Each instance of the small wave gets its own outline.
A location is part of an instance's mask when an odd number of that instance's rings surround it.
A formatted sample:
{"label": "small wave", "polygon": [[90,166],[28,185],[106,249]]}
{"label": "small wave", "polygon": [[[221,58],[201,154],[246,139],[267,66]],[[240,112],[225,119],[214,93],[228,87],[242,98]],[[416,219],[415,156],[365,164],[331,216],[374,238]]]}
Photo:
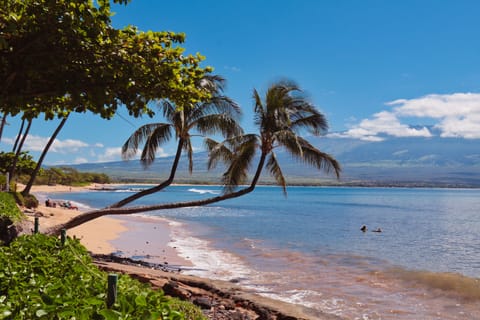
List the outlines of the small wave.
{"label": "small wave", "polygon": [[206,190],[193,188],[189,188],[188,191],[201,194],[206,194],[219,195],[220,193],[219,191],[215,190]]}
{"label": "small wave", "polygon": [[452,293],[468,300],[480,300],[480,279],[472,278],[457,273],[441,272],[419,271],[406,270],[398,268],[391,270],[397,277],[409,281],[425,286],[429,288],[438,289],[448,293]]}
{"label": "small wave", "polygon": [[178,250],[178,254],[183,258],[190,261],[194,264],[194,268],[186,274],[204,277],[209,277],[226,281],[234,279],[247,279],[251,277],[253,271],[237,256],[229,252],[212,248],[209,241],[192,236],[188,230],[174,223],[170,226],[174,227],[172,231],[172,240],[168,245]]}

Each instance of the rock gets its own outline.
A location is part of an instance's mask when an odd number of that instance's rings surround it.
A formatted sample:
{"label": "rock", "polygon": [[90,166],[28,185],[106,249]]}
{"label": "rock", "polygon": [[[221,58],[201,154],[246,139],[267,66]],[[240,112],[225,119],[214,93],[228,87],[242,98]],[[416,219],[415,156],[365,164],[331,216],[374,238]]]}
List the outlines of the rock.
{"label": "rock", "polygon": [[191,294],[186,290],[182,288],[174,281],[168,281],[162,288],[165,293],[166,294],[175,297],[185,300],[189,300],[191,296]]}
{"label": "rock", "polygon": [[210,309],[214,307],[214,302],[212,298],[208,297],[200,296],[201,297],[197,297],[192,300],[193,303],[203,309]]}

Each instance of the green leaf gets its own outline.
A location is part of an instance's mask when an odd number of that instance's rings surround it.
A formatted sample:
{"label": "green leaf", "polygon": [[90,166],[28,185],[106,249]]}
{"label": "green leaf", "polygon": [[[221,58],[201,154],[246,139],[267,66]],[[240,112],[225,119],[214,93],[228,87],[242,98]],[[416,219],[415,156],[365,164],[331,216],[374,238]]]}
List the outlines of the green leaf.
{"label": "green leaf", "polygon": [[40,309],[35,312],[37,313],[35,313],[38,318],[42,317],[48,314],[48,312],[42,309]]}
{"label": "green leaf", "polygon": [[135,302],[137,306],[146,306],[147,304],[147,303],[146,299],[144,295],[139,295],[135,297]]}
{"label": "green leaf", "polygon": [[98,312],[98,313],[106,318],[104,319],[106,320],[118,320],[121,315],[119,312],[109,309],[104,309]]}

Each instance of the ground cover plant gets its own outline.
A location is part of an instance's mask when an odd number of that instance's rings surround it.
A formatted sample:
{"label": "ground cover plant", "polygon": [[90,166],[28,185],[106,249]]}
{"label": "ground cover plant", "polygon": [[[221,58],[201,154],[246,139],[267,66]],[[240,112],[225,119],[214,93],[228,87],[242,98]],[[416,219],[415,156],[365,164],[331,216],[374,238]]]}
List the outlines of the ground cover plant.
{"label": "ground cover plant", "polygon": [[106,303],[108,274],[100,270],[91,263],[91,258],[86,249],[75,239],[68,238],[64,245],[59,238],[39,234],[19,237],[8,246],[0,247],[0,301],[0,319],[154,319],[176,320],[187,319],[198,320],[205,319],[197,308],[164,295],[162,291],[153,290],[147,285],[125,275],[118,275],[117,298],[115,304],[109,309]]}
{"label": "ground cover plant", "polygon": [[11,220],[13,222],[17,222],[21,221],[24,217],[23,213],[20,211],[18,207],[15,199],[12,193],[0,192],[0,219],[3,219],[7,218]]}

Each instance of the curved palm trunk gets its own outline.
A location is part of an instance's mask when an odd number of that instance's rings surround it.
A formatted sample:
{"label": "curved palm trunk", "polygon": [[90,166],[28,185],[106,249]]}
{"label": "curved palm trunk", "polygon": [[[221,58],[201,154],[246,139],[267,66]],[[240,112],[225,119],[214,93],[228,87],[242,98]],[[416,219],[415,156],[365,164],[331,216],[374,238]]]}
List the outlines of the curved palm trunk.
{"label": "curved palm trunk", "polygon": [[53,143],[56,138],[56,137],[63,127],[68,118],[69,114],[62,119],[62,120],[58,126],[42,152],[42,153],[32,174],[22,193],[24,195],[29,194],[34,181],[40,169],[44,159],[49,149]]}
{"label": "curved palm trunk", "polygon": [[262,153],[256,172],[249,187],[227,194],[215,197],[195,201],[171,203],[123,208],[107,208],[83,213],[62,224],[55,226],[46,231],[46,234],[55,235],[59,235],[62,229],[70,229],[105,215],[126,215],[143,212],[168,209],[172,209],[197,206],[202,206],[242,196],[251,192],[254,190],[257,184],[264,166],[266,155]]}
{"label": "curved palm trunk", "polygon": [[184,143],[184,139],[180,138],[179,140],[177,149],[174,161],[172,165],[169,178],[160,184],[156,186],[142,191],[134,194],[118,202],[107,207],[108,208],[119,208],[138,199],[151,194],[158,192],[162,190],[168,186],[173,182],[180,159],[182,152],[182,147]]}
{"label": "curved palm trunk", "polygon": [[25,119],[23,119],[20,127],[19,132],[17,135],[14,145],[12,149],[12,152],[16,152],[20,138],[22,135],[23,130],[25,123]]}
{"label": "curved palm trunk", "polygon": [[[31,127],[32,122],[31,118],[28,122],[27,128],[26,128],[19,145],[18,146],[16,151],[15,156],[13,160],[12,166],[10,169],[9,176],[13,179],[15,173],[16,165],[22,149],[24,143]],[[20,136],[22,132],[20,130],[19,135]],[[22,130],[23,128],[23,123],[22,125]]]}

